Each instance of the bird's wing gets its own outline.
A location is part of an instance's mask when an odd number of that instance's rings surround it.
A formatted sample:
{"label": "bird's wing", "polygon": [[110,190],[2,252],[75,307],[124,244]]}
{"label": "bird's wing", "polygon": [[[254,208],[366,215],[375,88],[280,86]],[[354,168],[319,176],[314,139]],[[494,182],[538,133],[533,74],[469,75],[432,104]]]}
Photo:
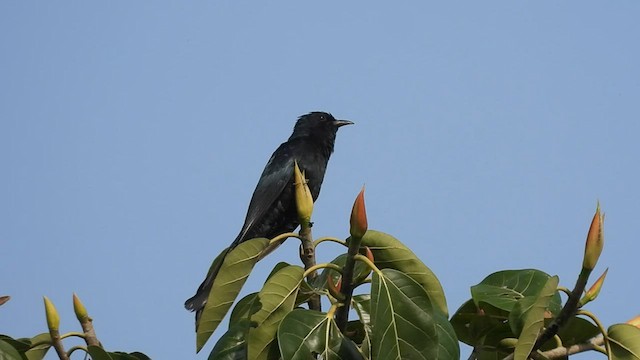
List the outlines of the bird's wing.
{"label": "bird's wing", "polygon": [[289,150],[288,143],[283,143],[273,154],[265,167],[251,199],[245,222],[238,236],[232,245],[232,247],[243,241],[246,234],[250,232],[254,226],[259,225],[260,221],[271,208],[293,176],[293,169],[294,159]]}

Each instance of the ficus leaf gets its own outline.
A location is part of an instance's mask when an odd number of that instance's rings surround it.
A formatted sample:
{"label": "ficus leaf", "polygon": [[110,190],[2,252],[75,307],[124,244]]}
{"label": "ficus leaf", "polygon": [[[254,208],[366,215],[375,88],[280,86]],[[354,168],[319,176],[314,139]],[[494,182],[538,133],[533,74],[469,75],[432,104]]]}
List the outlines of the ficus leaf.
{"label": "ficus leaf", "polygon": [[314,358],[314,354],[318,354],[323,360],[355,360],[363,358],[356,346],[352,341],[344,337],[338,328],[332,316],[317,311],[302,309],[295,309],[282,320],[278,330],[278,341],[282,358],[293,360],[305,360]]}
{"label": "ficus leaf", "polygon": [[607,333],[611,347],[612,355],[612,360],[640,360],[640,329],[628,324],[615,324],[609,328]]}
{"label": "ficus leaf", "polygon": [[270,352],[277,351],[276,336],[277,330],[281,320],[294,308],[296,297],[299,287],[303,280],[304,269],[298,266],[291,265],[281,269],[269,278],[259,293],[257,300],[260,301],[261,307],[250,319],[255,326],[249,330],[248,341],[248,355],[250,359],[268,359]]}
{"label": "ficus leaf", "polygon": [[398,270],[405,274],[421,285],[427,293],[432,303],[436,306],[446,315],[448,314],[447,305],[442,286],[433,272],[407,247],[394,237],[385,233],[373,230],[368,230],[362,238],[361,245],[369,247],[373,254],[376,266],[381,269],[389,268]]}
{"label": "ficus leaf", "polygon": [[218,326],[233,304],[263,250],[267,247],[269,240],[265,238],[258,238],[245,241],[229,252],[224,259],[222,266],[212,286],[208,300],[205,306],[197,328],[197,335],[196,342],[197,352],[201,349]]}

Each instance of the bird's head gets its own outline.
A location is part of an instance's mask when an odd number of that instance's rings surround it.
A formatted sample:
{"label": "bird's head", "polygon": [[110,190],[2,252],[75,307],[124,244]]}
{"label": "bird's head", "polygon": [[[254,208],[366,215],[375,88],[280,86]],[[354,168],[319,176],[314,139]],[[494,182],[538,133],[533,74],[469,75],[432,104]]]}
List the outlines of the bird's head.
{"label": "bird's head", "polygon": [[313,140],[319,140],[323,142],[328,141],[332,144],[335,140],[336,134],[339,127],[352,124],[353,122],[346,120],[337,120],[329,113],[316,111],[300,116],[296,123],[290,139],[301,137],[309,137]]}

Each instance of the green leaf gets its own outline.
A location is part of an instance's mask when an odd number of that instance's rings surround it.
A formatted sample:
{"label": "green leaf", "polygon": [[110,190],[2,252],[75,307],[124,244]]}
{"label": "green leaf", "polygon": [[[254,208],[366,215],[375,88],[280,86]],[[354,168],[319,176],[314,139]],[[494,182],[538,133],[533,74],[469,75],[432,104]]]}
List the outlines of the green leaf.
{"label": "green leaf", "polygon": [[134,353],[116,352],[107,352],[108,356],[113,360],[147,360],[150,358],[149,357],[143,354],[138,352]]}
{"label": "green leaf", "polygon": [[6,335],[0,335],[0,341],[4,341],[14,348],[20,353],[22,353],[26,352],[29,348],[31,344],[31,342],[29,338],[14,339]]}
{"label": "green leaf", "polygon": [[265,281],[265,282],[279,271],[284,268],[292,265],[286,262],[280,262],[276,264],[267,277]]}
{"label": "green leaf", "polygon": [[436,329],[438,336],[438,352],[437,359],[460,359],[460,354],[459,342],[458,340],[455,331],[446,316],[439,311],[437,311],[433,314],[436,325]]}
{"label": "green leaf", "polygon": [[94,346],[92,345],[87,348],[92,360],[114,360],[105,350],[98,346]]}
{"label": "green leaf", "polygon": [[491,305],[487,305],[482,310],[477,307],[473,300],[470,299],[461,306],[452,317],[450,321],[456,333],[458,339],[462,342],[473,347],[480,347],[487,343],[485,336],[491,331],[504,325],[505,321],[508,317],[508,312],[491,307],[491,310],[487,311],[485,309]]}
{"label": "green leaf", "polygon": [[378,268],[383,269],[388,268],[398,270],[409,276],[423,287],[426,291],[432,303],[435,305],[446,315],[448,314],[447,305],[442,286],[433,272],[408,248],[398,240],[390,235],[380,232],[372,230],[368,230],[362,239],[361,246],[368,246],[371,250],[374,256],[375,264]]}
{"label": "green leaf", "polygon": [[247,319],[242,319],[230,325],[229,329],[218,341],[214,347],[207,360],[242,360],[247,358],[246,336],[251,325],[250,321]]}
{"label": "green leaf", "polygon": [[[531,269],[525,269],[523,270],[507,270],[494,273],[485,278],[480,284],[476,285],[471,288],[472,298],[478,307],[483,309],[483,303],[489,304],[499,309],[510,312],[518,301],[527,296],[536,296],[545,285],[551,276],[539,270]],[[555,294],[552,302],[550,305],[550,311],[555,314],[559,313],[561,307],[559,294]]]}
{"label": "green leaf", "polygon": [[[374,273],[371,288],[371,314],[373,358],[381,360],[392,359],[459,359],[459,350],[456,339],[453,347],[450,339],[451,335],[455,339],[453,328],[439,310],[434,310],[427,293],[423,287],[409,276],[397,270],[391,269],[384,269],[379,273]],[[446,349],[439,348],[441,339]],[[436,318],[440,314],[440,319]]]}
{"label": "green leaf", "polygon": [[364,328],[367,333],[371,333],[371,314],[370,316],[371,308],[371,296],[368,294],[363,294],[359,295],[354,295],[352,298],[352,303],[353,307],[356,311],[360,320],[363,324]]}
{"label": "green leaf", "polygon": [[547,280],[537,296],[535,301],[531,302],[530,301],[518,303],[515,307],[521,307],[520,311],[523,314],[524,320],[523,328],[518,339],[514,354],[514,360],[527,360],[539,334],[544,324],[545,313],[556,291],[559,279],[556,275]]}
{"label": "green leaf", "polygon": [[267,359],[273,356],[277,353],[276,335],[280,322],[295,306],[296,295],[299,287],[303,280],[304,269],[298,266],[291,265],[280,270],[267,281],[257,296],[261,306],[260,310],[251,316],[251,320],[257,327],[249,329],[248,342],[248,353],[250,359]]}
{"label": "green leaf", "polygon": [[360,295],[354,295],[352,298],[352,305],[358,315],[359,319],[363,326],[365,333],[365,337],[361,343],[361,351],[365,357],[369,357],[371,345],[371,336],[372,336],[370,304],[371,304],[370,298],[371,298],[369,294],[362,294]]}
{"label": "green leaf", "polygon": [[315,359],[314,355],[319,354],[323,360],[335,360],[339,359],[352,360],[362,359],[362,356],[353,342],[343,336],[339,330],[332,316],[317,311],[302,309],[296,309],[289,313],[282,321],[278,330],[278,341],[281,354],[283,359],[298,360]]}
{"label": "green leaf", "polygon": [[[578,317],[573,317],[563,326],[559,329],[558,336],[561,338],[563,346],[567,347],[578,344],[584,343],[590,339],[600,334],[600,329],[588,320]],[[547,345],[542,347],[541,350],[551,350],[555,345],[551,340]]]}
{"label": "green leaf", "polygon": [[20,354],[17,349],[16,349],[10,344],[6,341],[4,340],[0,340],[0,359],[5,360],[22,360],[22,356]]}
{"label": "green leaf", "polygon": [[246,241],[240,244],[226,255],[222,266],[214,282],[197,328],[196,348],[199,352],[225,316],[235,300],[263,250],[268,246],[269,240],[265,238],[259,238]]}
{"label": "green leaf", "polygon": [[259,303],[255,301],[259,293],[255,292],[247,295],[238,301],[231,313],[229,321],[229,329],[236,323],[243,319],[249,319],[252,314],[258,311],[260,307]]}
{"label": "green leaf", "polygon": [[608,328],[608,332],[607,332],[611,348],[613,360],[640,360],[640,329],[637,328],[629,324],[616,324]]}
{"label": "green leaf", "polygon": [[144,354],[140,352],[133,352],[128,354],[131,356],[132,356],[138,360],[151,360],[151,358],[145,354]]}
{"label": "green leaf", "polygon": [[25,355],[28,360],[42,360],[45,356],[48,351],[51,347],[51,337],[49,333],[42,333],[30,339],[30,344],[40,344],[28,350]]}

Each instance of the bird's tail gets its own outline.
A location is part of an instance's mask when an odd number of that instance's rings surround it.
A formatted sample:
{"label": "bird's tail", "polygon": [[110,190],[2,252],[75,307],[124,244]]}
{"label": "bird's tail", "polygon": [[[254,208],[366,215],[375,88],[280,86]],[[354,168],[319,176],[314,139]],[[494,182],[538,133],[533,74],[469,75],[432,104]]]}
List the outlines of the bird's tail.
{"label": "bird's tail", "polygon": [[202,313],[202,312],[207,301],[214,282],[226,256],[233,247],[229,247],[222,251],[215,259],[212,264],[204,281],[202,282],[194,296],[185,301],[185,307],[187,310],[196,312],[196,330]]}

